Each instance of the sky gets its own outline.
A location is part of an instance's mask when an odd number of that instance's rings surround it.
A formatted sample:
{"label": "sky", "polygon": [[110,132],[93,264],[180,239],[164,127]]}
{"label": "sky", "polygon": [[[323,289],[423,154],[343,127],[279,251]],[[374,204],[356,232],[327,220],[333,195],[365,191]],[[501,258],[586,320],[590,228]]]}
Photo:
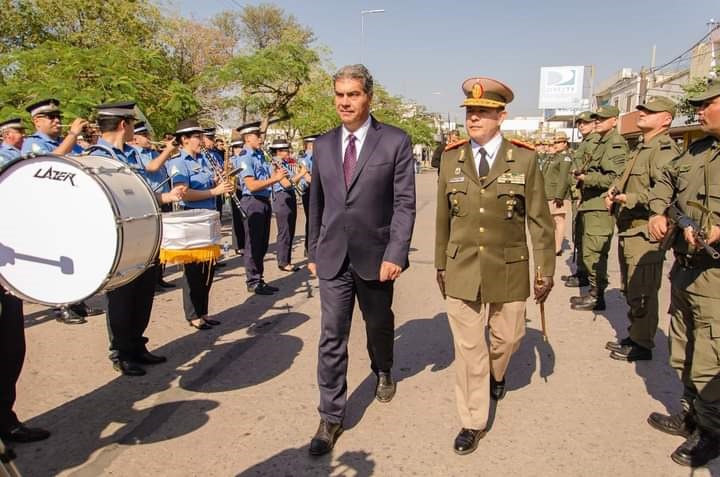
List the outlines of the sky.
{"label": "sky", "polygon": [[[652,47],[656,46],[656,64],[662,64],[683,52],[707,33],[710,19],[720,20],[720,0],[628,0],[578,1],[541,0],[531,1],[508,0],[492,2],[479,0],[277,0],[266,2],[235,0],[157,0],[167,8],[172,8],[185,17],[201,20],[226,10],[238,9],[247,4],[272,3],[282,8],[314,31],[317,45],[328,48],[330,61],[334,66],[363,62],[369,68],[375,79],[391,92],[413,100],[454,120],[463,116],[461,82],[471,76],[488,76],[506,83],[515,92],[515,101],[507,107],[510,117],[541,114],[537,108],[540,66],[594,65],[596,85],[625,66],[637,71],[651,64]],[[385,13],[364,15],[364,42],[361,33],[361,10],[384,9]]]}

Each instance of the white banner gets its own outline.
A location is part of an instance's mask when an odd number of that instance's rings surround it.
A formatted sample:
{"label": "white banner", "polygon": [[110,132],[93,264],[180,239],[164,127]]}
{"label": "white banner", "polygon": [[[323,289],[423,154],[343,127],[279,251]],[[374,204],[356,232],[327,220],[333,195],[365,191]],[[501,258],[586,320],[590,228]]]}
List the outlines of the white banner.
{"label": "white banner", "polygon": [[559,66],[557,67],[541,67],[540,74],[539,109],[559,109],[578,110],[583,107],[583,91],[585,66]]}

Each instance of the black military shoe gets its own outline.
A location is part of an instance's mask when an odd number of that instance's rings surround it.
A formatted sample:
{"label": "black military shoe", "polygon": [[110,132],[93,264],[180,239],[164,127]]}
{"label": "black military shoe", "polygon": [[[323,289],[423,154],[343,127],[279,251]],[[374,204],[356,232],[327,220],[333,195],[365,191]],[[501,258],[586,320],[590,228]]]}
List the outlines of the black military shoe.
{"label": "black military shoe", "polygon": [[0,433],[0,437],[5,441],[20,443],[27,443],[40,441],[50,437],[50,432],[44,429],[27,427],[22,424],[19,424],[7,431]]}
{"label": "black military shoe", "polygon": [[571,296],[569,300],[571,304],[575,304],[583,302],[587,299],[588,295],[586,294],[582,295],[576,296]]}
{"label": "black military shoe", "polygon": [[648,417],[647,422],[654,428],[667,434],[685,437],[689,437],[696,428],[696,426],[693,415],[690,411],[684,410],[679,413],[671,415],[667,415],[655,412]]}
{"label": "black military shoe", "polygon": [[486,430],[481,430],[462,428],[461,430],[455,439],[453,448],[455,452],[460,455],[464,455],[472,453],[477,447],[480,440],[486,434]]}
{"label": "black military shoe", "polygon": [[151,365],[163,363],[167,361],[167,357],[153,354],[148,351],[145,351],[134,357],[135,361],[140,364]]}
{"label": "black military shoe", "polygon": [[570,287],[581,287],[588,286],[590,285],[589,280],[585,277],[580,277],[574,276],[576,277],[569,277],[565,282],[565,286]]}
{"label": "black military shoe", "polygon": [[333,448],[335,443],[343,431],[342,425],[339,423],[331,423],[322,419],[321,420],[318,429],[310,444],[309,451],[310,455],[315,456],[320,456],[329,453]]}
{"label": "black military shoe", "polygon": [[271,289],[267,288],[263,283],[259,283],[254,285],[249,285],[247,288],[248,291],[260,295],[273,295],[274,293]]}
{"label": "black military shoe", "polygon": [[505,379],[497,382],[491,374],[490,379],[490,393],[493,398],[497,401],[501,400],[506,396],[507,391],[505,383]]}
{"label": "black military shoe", "polygon": [[564,282],[571,278],[577,277],[577,275],[575,272],[574,274],[568,275],[563,275],[559,278]]}
{"label": "black military shoe", "polygon": [[113,367],[116,371],[120,372],[124,375],[129,376],[142,376],[146,374],[146,370],[138,364],[134,362],[126,360],[119,360],[114,362],[113,363]]}
{"label": "black military shoe", "polygon": [[571,308],[574,310],[584,310],[601,311],[606,309],[606,306],[604,298],[602,295],[597,297],[593,295],[587,295],[584,300],[576,302],[571,304]]}
{"label": "black military shoe", "polygon": [[278,287],[272,286],[263,281],[259,282],[267,289],[273,292],[278,292],[280,289]]}
{"label": "black military shoe", "polygon": [[608,350],[612,351],[616,351],[620,350],[623,346],[630,345],[633,343],[630,337],[626,337],[621,340],[617,341],[608,341],[606,344],[605,348]]}
{"label": "black military shoe", "polygon": [[54,310],[56,317],[56,321],[66,324],[71,325],[88,323],[85,317],[78,314],[69,308],[58,308]]}
{"label": "black military shoe", "polygon": [[652,360],[652,350],[643,347],[634,343],[627,345],[623,345],[619,350],[615,350],[610,353],[611,359],[626,361],[630,362],[646,360]]}
{"label": "black military shoe", "polygon": [[687,439],[684,443],[679,446],[671,455],[672,460],[677,463],[684,466],[695,467],[703,466],[720,455],[720,441],[717,436],[705,430],[697,428]]}
{"label": "black military shoe", "polygon": [[391,401],[394,396],[396,392],[396,384],[393,380],[391,374],[388,372],[379,372],[377,382],[375,394],[376,398],[379,402],[386,403]]}

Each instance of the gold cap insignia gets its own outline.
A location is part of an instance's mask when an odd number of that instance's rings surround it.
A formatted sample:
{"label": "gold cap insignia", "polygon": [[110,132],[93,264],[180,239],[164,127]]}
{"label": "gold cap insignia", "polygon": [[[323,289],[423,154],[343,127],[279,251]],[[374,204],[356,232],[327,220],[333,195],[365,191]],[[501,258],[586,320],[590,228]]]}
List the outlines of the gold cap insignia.
{"label": "gold cap insignia", "polygon": [[484,91],[482,85],[478,82],[473,85],[472,90],[472,97],[475,99],[480,99],[483,95]]}

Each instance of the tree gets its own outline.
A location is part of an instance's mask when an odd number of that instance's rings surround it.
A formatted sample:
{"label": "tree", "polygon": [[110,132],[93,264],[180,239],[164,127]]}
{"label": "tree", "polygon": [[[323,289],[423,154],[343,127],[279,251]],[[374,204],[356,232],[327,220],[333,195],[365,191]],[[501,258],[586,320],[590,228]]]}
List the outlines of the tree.
{"label": "tree", "polygon": [[[687,84],[682,87],[685,93],[685,94],[681,99],[678,105],[678,113],[687,116],[686,124],[690,124],[696,122],[696,108],[688,102],[689,97],[706,91],[708,86],[708,78],[694,78]],[[720,77],[720,66],[715,69],[716,74]]]}
{"label": "tree", "polygon": [[299,24],[293,15],[288,15],[279,7],[269,4],[261,4],[256,6],[248,5],[235,17],[235,27],[247,44],[253,50],[259,50],[283,43],[290,43],[308,47],[314,40],[314,33],[309,29]]}
{"label": "tree", "polygon": [[290,123],[291,127],[303,136],[313,134],[321,134],[337,126],[340,122],[334,107],[334,94],[331,75],[320,68],[311,73],[310,80],[302,86],[299,92],[290,104],[288,110],[291,116]]}

